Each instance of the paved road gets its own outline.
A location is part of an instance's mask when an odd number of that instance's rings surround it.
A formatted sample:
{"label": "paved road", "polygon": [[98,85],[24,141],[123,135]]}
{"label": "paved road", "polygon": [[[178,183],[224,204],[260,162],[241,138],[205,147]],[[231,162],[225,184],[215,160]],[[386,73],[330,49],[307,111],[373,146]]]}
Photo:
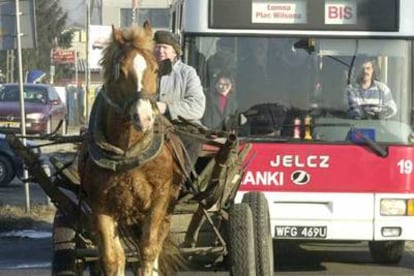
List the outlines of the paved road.
{"label": "paved road", "polygon": [[[26,199],[25,186],[23,183],[16,179],[11,183],[11,184],[5,187],[0,187],[0,205],[25,206]],[[29,186],[29,200],[32,204],[47,204],[48,200],[47,196],[37,183],[30,183]]]}
{"label": "paved road", "polygon": [[[275,246],[277,252],[276,259],[275,275],[400,275],[414,275],[414,257],[412,244],[408,246],[408,250],[404,256],[400,264],[396,266],[387,266],[374,264],[371,260],[365,243],[349,244],[319,244],[315,243],[303,245],[303,244],[282,243]],[[0,276],[8,275],[12,276],[23,275],[50,275],[50,239],[46,239],[28,240],[28,239],[3,241],[5,240],[0,238],[0,246],[1,250],[0,257]],[[180,272],[179,275],[191,276],[212,275],[229,275],[226,271],[213,272],[199,271]],[[11,264],[20,267],[20,269],[5,269],[6,267],[11,268]],[[7,254],[7,258],[3,257]]]}

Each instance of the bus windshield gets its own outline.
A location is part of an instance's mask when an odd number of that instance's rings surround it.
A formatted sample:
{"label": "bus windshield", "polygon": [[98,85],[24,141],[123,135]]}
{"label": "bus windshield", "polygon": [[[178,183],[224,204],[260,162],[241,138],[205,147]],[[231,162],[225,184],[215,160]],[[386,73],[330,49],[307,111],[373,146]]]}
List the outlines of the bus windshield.
{"label": "bus windshield", "polygon": [[409,144],[411,135],[412,89],[412,41],[401,39],[361,39],[349,38],[238,36],[199,36],[192,34],[185,34],[185,58],[188,63],[196,68],[205,89],[205,93],[211,93],[221,71],[231,72],[235,82],[234,92],[239,112],[244,114],[247,119],[247,126],[243,126],[242,135],[275,135],[293,137],[295,119],[303,123],[310,116],[312,123],[312,139],[336,142],[346,141],[351,128],[374,129],[376,142]]}

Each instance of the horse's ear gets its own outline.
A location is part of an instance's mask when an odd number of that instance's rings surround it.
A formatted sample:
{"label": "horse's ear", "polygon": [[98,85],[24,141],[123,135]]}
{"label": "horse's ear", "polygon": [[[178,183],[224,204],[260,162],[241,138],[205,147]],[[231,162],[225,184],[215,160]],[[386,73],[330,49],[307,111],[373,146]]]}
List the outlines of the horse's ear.
{"label": "horse's ear", "polygon": [[151,36],[152,36],[153,32],[152,33],[152,28],[149,20],[145,20],[145,22],[143,24],[143,28],[146,34],[146,35]]}
{"label": "horse's ear", "polygon": [[122,38],[122,33],[120,29],[116,28],[113,24],[112,27],[112,31],[113,41],[117,42],[119,45],[123,45],[125,43],[123,37]]}

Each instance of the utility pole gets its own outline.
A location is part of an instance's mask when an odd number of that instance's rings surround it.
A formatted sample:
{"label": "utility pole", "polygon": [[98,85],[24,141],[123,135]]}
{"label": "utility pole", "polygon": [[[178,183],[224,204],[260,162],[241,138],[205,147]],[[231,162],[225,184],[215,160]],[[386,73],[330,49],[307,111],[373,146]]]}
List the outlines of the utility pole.
{"label": "utility pole", "polygon": [[131,10],[132,14],[131,15],[131,25],[136,24],[137,24],[138,20],[137,19],[138,1],[139,0],[132,0],[132,5]]}
{"label": "utility pole", "polygon": [[86,120],[88,120],[89,116],[90,106],[91,103],[89,102],[90,96],[90,75],[89,54],[90,34],[90,21],[91,15],[90,4],[90,0],[86,0],[86,58],[85,79],[85,93],[86,97],[85,102],[85,110],[84,115]]}
{"label": "utility pole", "polygon": [[[21,127],[21,133],[23,137],[22,141],[24,146],[26,146],[26,138],[24,138],[26,135],[25,105],[24,100],[23,83],[22,60],[22,53],[21,49],[22,49],[21,37],[23,34],[21,33],[20,18],[21,14],[20,9],[20,1],[16,1],[15,5],[16,17],[16,37],[17,45],[18,67],[19,88],[20,92],[20,105]],[[26,212],[30,213],[30,194],[29,183],[25,182],[24,186],[25,188],[26,208]],[[24,179],[28,179],[28,172],[25,168],[23,174]]]}

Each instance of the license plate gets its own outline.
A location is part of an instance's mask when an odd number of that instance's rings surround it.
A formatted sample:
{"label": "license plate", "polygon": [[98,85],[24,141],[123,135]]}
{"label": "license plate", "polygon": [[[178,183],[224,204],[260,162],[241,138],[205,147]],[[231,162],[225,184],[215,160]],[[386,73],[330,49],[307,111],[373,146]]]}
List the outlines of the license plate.
{"label": "license plate", "polygon": [[18,122],[0,122],[0,127],[7,128],[18,128],[20,127],[20,123]]}
{"label": "license plate", "polygon": [[275,226],[275,237],[278,238],[304,239],[325,239],[327,236],[327,227],[325,226]]}

